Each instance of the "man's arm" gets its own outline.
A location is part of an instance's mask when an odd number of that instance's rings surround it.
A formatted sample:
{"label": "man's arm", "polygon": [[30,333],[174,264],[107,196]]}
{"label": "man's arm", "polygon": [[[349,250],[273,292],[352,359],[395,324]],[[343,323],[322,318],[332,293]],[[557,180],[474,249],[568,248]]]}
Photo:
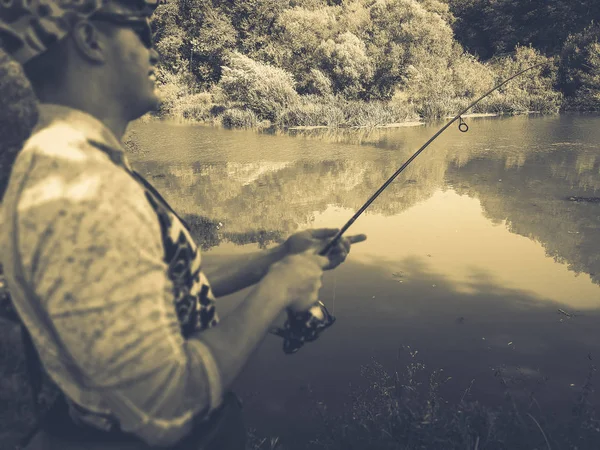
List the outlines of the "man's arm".
{"label": "man's arm", "polygon": [[[209,265],[203,269],[210,283],[213,294],[217,297],[228,295],[258,283],[265,275],[271,265],[281,260],[287,253],[284,245],[278,245],[270,249],[232,257],[228,257],[226,262],[219,264],[213,264]],[[203,256],[203,262],[207,257]]]}
{"label": "man's arm", "polygon": [[[213,293],[218,297],[233,293],[259,282],[267,272],[270,266],[280,260],[287,255],[298,254],[310,250],[317,252],[324,247],[336,234],[339,230],[331,228],[323,228],[319,229],[311,229],[298,232],[292,235],[283,243],[268,250],[234,257],[229,257],[225,263],[214,265],[204,271],[210,281]],[[352,244],[362,242],[367,239],[364,234],[342,237],[327,255],[329,262],[324,270],[329,270],[335,268],[345,260]]]}

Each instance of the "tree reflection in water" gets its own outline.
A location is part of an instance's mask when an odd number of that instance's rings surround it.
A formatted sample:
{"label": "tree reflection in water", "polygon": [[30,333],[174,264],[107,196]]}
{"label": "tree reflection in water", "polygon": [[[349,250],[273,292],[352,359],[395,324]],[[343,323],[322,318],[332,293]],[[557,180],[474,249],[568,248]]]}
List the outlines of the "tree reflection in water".
{"label": "tree reflection in water", "polygon": [[[320,136],[327,141],[320,144],[315,139],[318,133],[312,130],[307,137],[259,136],[251,132],[237,134],[212,128],[184,128],[190,137],[182,137],[182,128],[165,125],[153,131],[141,124],[135,129],[142,146],[150,146],[151,152],[134,162],[145,174],[165,174],[154,181],[177,210],[185,214],[200,215],[210,221],[223,223],[223,227],[195,225],[205,248],[217,245],[224,239],[241,244],[254,243],[265,246],[312,222],[315,216],[332,206],[357,210],[368,198],[438,127],[432,126],[390,131],[362,131],[355,136],[347,132],[336,135],[326,132]],[[600,190],[600,161],[597,143],[600,139],[599,117],[556,116],[535,118],[477,119],[466,137],[448,130],[401,175],[367,210],[367,214],[393,216],[429,199],[439,189],[451,189],[480,201],[486,217],[496,224],[505,223],[509,231],[540,243],[548,255],[577,273],[589,273],[595,284],[600,284],[600,207],[597,203],[568,201],[569,197],[597,197]],[[189,164],[178,161],[176,148],[159,148],[174,139],[192,146],[203,138],[211,142],[210,162],[200,150],[196,160]],[[173,157],[152,159],[161,152],[168,152]],[[229,139],[228,146],[237,148],[225,148],[219,141]],[[193,154],[195,146],[182,151]]]}

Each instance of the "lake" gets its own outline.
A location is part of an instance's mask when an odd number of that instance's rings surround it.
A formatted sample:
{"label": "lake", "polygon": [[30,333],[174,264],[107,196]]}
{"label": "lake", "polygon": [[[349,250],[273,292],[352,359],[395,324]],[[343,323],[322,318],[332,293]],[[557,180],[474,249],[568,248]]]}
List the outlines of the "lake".
{"label": "lake", "polygon": [[[325,275],[321,298],[338,321],[315,342],[308,344],[295,355],[284,355],[279,337],[268,335],[237,381],[234,389],[244,398],[248,425],[287,439],[309,438],[319,426],[310,412],[316,400],[324,401],[333,412],[341,411],[352,387],[365,382],[360,369],[374,358],[390,371],[401,370],[411,360],[420,360],[428,369],[441,368],[451,378],[441,390],[447,401],[455,401],[464,395],[489,403],[502,402],[504,377],[518,396],[534,395],[542,409],[566,413],[585,381],[589,368],[600,356],[600,204],[593,199],[600,197],[600,116],[589,115],[564,115],[543,117],[471,118],[467,134],[452,126],[425,150],[356,221],[347,234],[366,233],[369,240],[353,247],[346,263]],[[318,130],[289,136],[166,123],[135,123],[127,133],[134,145],[130,158],[135,168],[148,178],[179,213],[196,223],[206,265],[223,262],[232,255],[256,250],[303,227],[340,227],[442,124],[364,132],[330,133]],[[222,317],[243,299],[246,291],[218,300]],[[403,345],[419,352],[413,359]]]}

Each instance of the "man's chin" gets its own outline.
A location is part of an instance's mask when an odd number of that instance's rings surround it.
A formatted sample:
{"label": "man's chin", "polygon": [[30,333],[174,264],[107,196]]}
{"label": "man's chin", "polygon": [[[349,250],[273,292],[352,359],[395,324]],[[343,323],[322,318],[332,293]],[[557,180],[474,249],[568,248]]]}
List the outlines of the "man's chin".
{"label": "man's chin", "polygon": [[139,109],[135,115],[131,120],[132,121],[136,120],[149,113],[157,113],[160,109],[161,101],[157,96],[153,95],[153,96],[149,97],[148,101],[146,102],[145,107]]}
{"label": "man's chin", "polygon": [[158,95],[154,94],[153,95],[149,103],[149,107],[147,112],[158,112],[162,103],[162,100]]}

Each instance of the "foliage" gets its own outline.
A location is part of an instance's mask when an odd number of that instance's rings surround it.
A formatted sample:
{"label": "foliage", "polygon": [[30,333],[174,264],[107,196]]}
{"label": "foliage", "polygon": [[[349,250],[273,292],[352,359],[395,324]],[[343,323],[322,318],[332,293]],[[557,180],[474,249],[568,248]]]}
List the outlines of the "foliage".
{"label": "foliage", "polygon": [[562,95],[551,88],[556,82],[557,69],[555,61],[544,56],[531,47],[517,47],[515,54],[511,57],[495,59],[489,63],[496,75],[496,83],[508,78],[519,71],[540,63],[546,63],[546,65],[531,70],[508,83],[495,93],[482,102],[483,105],[489,105],[496,104],[499,110],[494,112],[504,111],[509,113],[531,111],[547,112],[558,112],[562,102]]}
{"label": "foliage", "polygon": [[298,101],[298,95],[294,89],[294,81],[292,76],[284,70],[279,68],[255,61],[235,51],[230,57],[229,65],[223,67],[223,75],[218,86],[229,101],[241,103],[256,113],[258,117],[262,119],[275,120],[279,111],[294,104]]}
{"label": "foliage", "polygon": [[[322,0],[252,0],[245,2],[234,0],[172,0],[159,8],[152,25],[156,32],[156,45],[163,56],[161,67],[171,74],[190,73],[194,79],[183,82],[194,92],[207,91],[217,86],[226,93],[220,113],[229,108],[248,107],[261,119],[288,126],[314,120],[311,125],[345,123],[339,114],[345,101],[393,101],[407,109],[415,109],[422,118],[441,117],[452,114],[516,68],[526,46],[516,44],[533,42],[531,49],[542,59],[544,49],[557,46],[553,43],[543,46],[550,36],[562,45],[562,16],[567,6],[564,0],[527,0],[516,5],[514,0],[357,0],[330,1]],[[536,83],[532,74],[525,77],[530,84],[497,93],[477,107],[478,112],[516,113],[531,110],[554,112],[561,106],[562,97],[555,92],[555,87],[562,89],[567,78],[581,79],[582,67],[573,55],[561,59],[562,78],[556,81],[554,65]],[[592,110],[597,88],[591,74],[576,97],[569,96],[571,106]],[[586,0],[577,0],[568,19],[578,27],[598,8]],[[570,40],[565,55],[586,48],[588,65],[593,63],[593,44],[573,44],[577,39],[590,40],[580,34]],[[469,51],[474,51],[491,61],[484,63],[477,56],[465,51],[455,38],[454,31]],[[538,22],[543,15],[560,18],[549,27]],[[296,94],[322,97],[319,101],[299,102]],[[240,61],[241,54],[254,64],[244,63],[244,68],[234,68],[231,61]],[[173,86],[165,89],[176,102],[181,98],[172,94]],[[316,117],[318,111],[329,114],[324,118]],[[270,82],[258,80],[268,73]],[[515,20],[515,11],[524,14]],[[570,63],[581,66],[570,70]],[[519,28],[514,23],[530,24]],[[276,114],[284,114],[279,121]],[[173,109],[167,105],[164,112]],[[581,75],[572,76],[573,70]]]}
{"label": "foliage", "polygon": [[530,45],[547,54],[557,54],[570,33],[581,32],[592,20],[600,18],[600,2],[591,0],[449,0],[451,11],[457,19],[453,26],[457,39],[471,52],[485,59],[501,53],[512,52],[518,44],[524,46]]}
{"label": "foliage", "polygon": [[307,95],[301,97],[299,102],[284,109],[278,117],[276,124],[279,128],[287,128],[297,126],[317,126],[338,127],[345,122],[344,112],[334,97],[329,97],[325,100],[321,100],[315,96]]}
{"label": "foliage", "polygon": [[367,51],[375,66],[375,73],[369,87],[371,98],[386,99],[391,98],[396,88],[404,86],[411,66],[415,65],[425,55],[443,61],[447,61],[451,54],[453,41],[451,28],[437,14],[429,12],[414,0],[388,0],[376,2],[370,9],[370,20],[363,35],[367,45]]}
{"label": "foliage", "polygon": [[251,57],[256,57],[263,48],[268,45],[276,19],[287,6],[289,6],[289,2],[282,0],[248,0],[244,1],[224,0],[219,2],[222,10],[230,20],[237,33],[237,50]]}
{"label": "foliage", "polygon": [[258,126],[259,120],[255,113],[252,110],[233,108],[226,110],[221,116],[221,122],[224,127],[229,128],[255,128]]}
{"label": "foliage", "polygon": [[600,24],[593,24],[581,32],[570,36],[565,43],[560,59],[558,82],[561,89],[567,98],[568,107],[581,110],[600,110]]}
{"label": "foliage", "polygon": [[310,86],[312,79],[312,69],[320,68],[317,62],[315,53],[323,41],[335,38],[337,26],[337,20],[333,8],[322,6],[315,9],[309,9],[299,6],[285,10],[278,16],[273,26],[271,38],[271,45],[265,48],[259,56],[260,58],[286,70],[294,76],[297,82],[298,93],[309,93]]}
{"label": "foliage", "polygon": [[167,2],[159,5],[152,16],[151,23],[155,47],[160,54],[161,62],[161,68],[166,70],[171,73],[179,73],[189,67],[183,55],[184,41],[186,37],[184,29],[180,27],[178,18],[179,12],[179,8],[177,2]]}
{"label": "foliage", "polygon": [[350,32],[346,32],[338,36],[335,41],[331,39],[321,42],[316,51],[316,63],[322,71],[329,74],[332,81],[332,85],[334,93],[341,93],[347,98],[355,99],[364,95],[364,86],[368,84],[373,74],[373,69],[370,61],[366,54],[366,46],[358,37]]}
{"label": "foliage", "polygon": [[186,36],[180,49],[181,58],[188,62],[189,70],[196,76],[197,80],[203,87],[207,87],[217,82],[221,75],[221,67],[224,63],[227,53],[235,48],[236,38],[236,33],[228,17],[222,14],[221,10],[214,6],[211,0],[179,0],[178,7],[180,26]]}
{"label": "foliage", "polygon": [[186,98],[195,93],[195,81],[189,72],[180,72],[174,73],[162,68],[158,68],[157,72],[157,80],[158,84],[157,89],[161,102],[159,109],[159,113],[164,117],[168,117],[173,114],[179,105],[183,102],[188,102],[190,99]]}

